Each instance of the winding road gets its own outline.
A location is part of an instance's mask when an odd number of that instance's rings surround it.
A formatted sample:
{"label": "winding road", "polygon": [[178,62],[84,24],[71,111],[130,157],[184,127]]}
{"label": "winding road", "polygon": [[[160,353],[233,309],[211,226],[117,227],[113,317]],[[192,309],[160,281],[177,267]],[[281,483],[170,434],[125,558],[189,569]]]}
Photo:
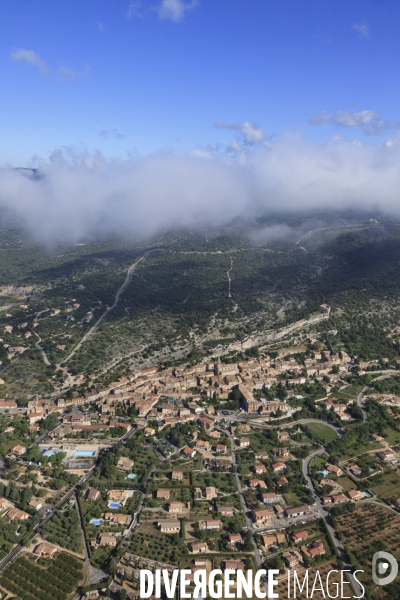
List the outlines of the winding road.
{"label": "winding road", "polygon": [[253,524],[251,520],[248,515],[249,510],[246,504],[244,494],[239,475],[237,471],[237,464],[234,439],[230,430],[227,428],[227,433],[229,438],[231,442],[231,453],[235,474],[236,484],[240,498],[244,515],[246,520],[246,524],[248,529],[252,536],[254,547],[254,553],[255,559],[258,569],[260,569],[263,561],[260,553],[257,546],[256,539],[256,532],[254,529]]}
{"label": "winding road", "polygon": [[127,272],[126,277],[123,283],[117,291],[115,297],[114,303],[102,314],[96,322],[82,338],[68,356],[63,360],[63,364],[67,363],[81,347],[86,340],[90,337],[104,319],[117,305],[119,301],[120,297],[130,283],[131,277],[133,272],[139,263],[150,253],[159,250],[159,248],[148,251],[144,254],[134,263],[129,267]]}
{"label": "winding road", "polygon": [[[344,564],[346,569],[351,569],[344,549],[337,536],[335,529],[332,527],[328,512],[327,512],[314,488],[312,481],[309,474],[309,465],[313,458],[322,454],[329,456],[324,447],[310,454],[303,462],[303,474],[308,486],[314,497],[316,505],[319,511],[321,516],[324,520],[330,537],[339,557]],[[362,411],[363,417],[363,425],[368,421],[368,416],[363,404],[363,397],[372,387],[373,381],[361,390],[357,398],[357,403]],[[351,571],[348,575],[355,593],[358,597],[362,600],[361,595],[362,592],[361,587],[355,579]],[[378,505],[382,507],[387,508],[398,514],[395,510],[380,503],[373,500],[362,500],[363,505],[367,502]],[[376,378],[374,381],[387,379],[392,377],[394,373],[389,373]],[[337,430],[338,435],[339,430],[333,426],[330,428]]]}
{"label": "winding road", "polygon": [[367,414],[363,405],[363,396],[373,387],[373,383],[376,381],[384,380],[392,377],[398,374],[398,371],[394,371],[380,376],[376,378],[369,384],[362,389],[357,398],[357,403],[363,414],[363,419],[362,423],[365,424],[367,421]]}

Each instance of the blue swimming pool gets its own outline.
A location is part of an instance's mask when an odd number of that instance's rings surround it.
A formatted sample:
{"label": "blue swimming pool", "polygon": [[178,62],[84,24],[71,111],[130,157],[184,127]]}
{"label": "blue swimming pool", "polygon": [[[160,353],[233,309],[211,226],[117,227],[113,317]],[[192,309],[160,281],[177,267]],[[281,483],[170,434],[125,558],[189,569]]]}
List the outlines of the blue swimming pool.
{"label": "blue swimming pool", "polygon": [[112,508],[119,509],[121,506],[121,504],[116,502],[109,502],[108,506],[110,507],[108,508]]}
{"label": "blue swimming pool", "polygon": [[43,456],[52,457],[50,456],[56,455],[59,451],[60,450],[52,449],[45,449],[42,453]]}
{"label": "blue swimming pool", "polygon": [[135,474],[131,474],[127,476],[127,478],[133,480],[137,478],[137,475]]}
{"label": "blue swimming pool", "polygon": [[81,450],[77,450],[74,452],[74,456],[79,457],[91,457],[95,456],[95,451],[87,451]]}
{"label": "blue swimming pool", "polygon": [[90,522],[90,524],[97,525],[95,526],[99,526],[101,525],[103,520],[101,519],[91,519]]}

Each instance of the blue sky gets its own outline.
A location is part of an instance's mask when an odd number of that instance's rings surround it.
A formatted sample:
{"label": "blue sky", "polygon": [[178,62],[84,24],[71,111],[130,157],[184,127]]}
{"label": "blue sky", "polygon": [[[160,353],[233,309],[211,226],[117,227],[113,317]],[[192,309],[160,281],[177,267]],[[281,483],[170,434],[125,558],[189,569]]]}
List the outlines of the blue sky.
{"label": "blue sky", "polygon": [[224,151],[235,151],[235,144],[255,145],[288,132],[296,132],[315,143],[339,135],[369,144],[380,143],[396,134],[399,108],[400,3],[395,0],[148,0],[130,2],[126,0],[3,0],[0,45],[2,142],[0,163],[27,166],[34,156],[46,159],[56,148],[69,147],[87,148],[91,152],[98,150],[107,157],[123,158],[130,154],[147,154],[160,149],[205,147],[215,144]]}

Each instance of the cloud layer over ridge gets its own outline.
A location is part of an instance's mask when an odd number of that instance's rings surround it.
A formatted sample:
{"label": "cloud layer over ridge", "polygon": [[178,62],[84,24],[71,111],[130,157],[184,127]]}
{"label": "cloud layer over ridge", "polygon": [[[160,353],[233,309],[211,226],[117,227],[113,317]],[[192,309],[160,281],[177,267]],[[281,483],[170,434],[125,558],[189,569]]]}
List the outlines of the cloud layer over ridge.
{"label": "cloud layer over ridge", "polygon": [[73,241],[92,235],[150,236],[171,227],[187,226],[192,228],[227,223],[235,218],[253,218],[263,213],[307,209],[378,208],[389,214],[400,215],[400,145],[397,139],[381,144],[364,145],[339,138],[323,144],[311,144],[296,136],[282,136],[271,143],[263,144],[251,151],[246,147],[232,158],[225,153],[203,150],[187,151],[165,151],[118,161],[106,159],[103,155],[70,150],[55,152],[47,164],[40,167],[40,177],[35,179],[27,177],[19,172],[3,169],[0,173],[0,206],[13,210],[33,235],[44,242]]}

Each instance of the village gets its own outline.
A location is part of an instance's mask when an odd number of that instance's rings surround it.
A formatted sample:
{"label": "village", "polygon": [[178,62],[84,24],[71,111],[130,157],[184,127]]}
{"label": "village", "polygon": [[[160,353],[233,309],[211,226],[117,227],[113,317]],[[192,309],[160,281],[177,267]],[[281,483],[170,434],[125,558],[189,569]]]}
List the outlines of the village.
{"label": "village", "polygon": [[[94,387],[87,395],[61,398],[30,398],[25,409],[6,399],[0,402],[4,465],[0,477],[0,527],[4,540],[0,538],[1,565],[7,574],[9,558],[15,550],[39,562],[71,552],[87,564],[82,584],[87,597],[104,596],[138,598],[138,568],[190,568],[193,576],[197,569],[239,569],[278,565],[283,577],[287,569],[302,569],[334,560],[341,548],[327,526],[329,514],[346,513],[379,498],[395,511],[400,508],[399,437],[390,442],[375,432],[358,454],[338,461],[329,456],[330,441],[342,438],[359,417],[353,407],[366,414],[356,395],[348,393],[353,377],[362,377],[374,363],[363,364],[357,370],[347,353],[334,354],[326,347],[308,350],[302,361],[289,353],[272,356],[264,354],[236,362],[215,361],[167,368],[157,366],[136,370],[103,389]],[[372,485],[395,476],[398,480],[398,493],[377,493]],[[314,407],[312,418],[303,418],[311,401]]]}

